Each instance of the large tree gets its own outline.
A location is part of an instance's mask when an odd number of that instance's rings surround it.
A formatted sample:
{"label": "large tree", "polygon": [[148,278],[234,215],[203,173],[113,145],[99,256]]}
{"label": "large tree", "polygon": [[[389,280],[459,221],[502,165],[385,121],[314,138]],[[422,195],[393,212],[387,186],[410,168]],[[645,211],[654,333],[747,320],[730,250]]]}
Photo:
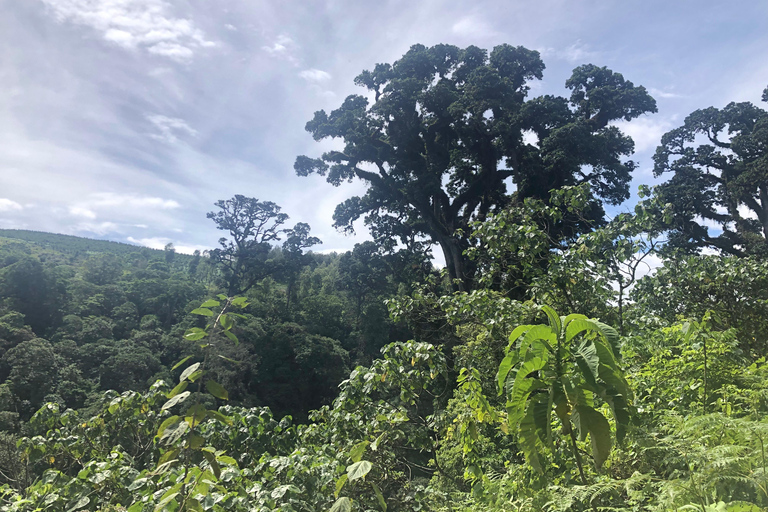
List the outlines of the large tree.
{"label": "large tree", "polygon": [[[768,112],[749,102],[729,103],[723,110],[712,107],[695,111],[686,118],[683,125],[664,135],[654,157],[654,174],[658,176],[668,173],[673,174],[669,180],[656,188],[656,193],[663,202],[668,204],[671,215],[669,245],[689,250],[710,246],[738,256],[753,254],[768,255]],[[768,87],[761,98],[768,102]]]}
{"label": "large tree", "polygon": [[281,212],[281,207],[271,201],[262,201],[241,195],[235,195],[232,199],[216,201],[215,206],[220,210],[207,213],[207,217],[213,220],[219,230],[228,231],[231,238],[222,237],[219,241],[221,247],[211,251],[211,258],[221,265],[225,280],[228,294],[232,296],[244,293],[260,281],[280,269],[280,264],[271,255],[274,243],[280,240],[283,235],[288,236],[282,251],[290,258],[296,259],[302,250],[314,244],[321,243],[319,239],[310,236],[310,226],[305,223],[299,223],[292,229],[281,228],[290,216]]}
{"label": "large tree", "polygon": [[[473,46],[463,49],[447,45],[428,47],[416,44],[395,64],[377,64],[372,71],[365,71],[354,80],[370,92],[369,96],[351,95],[333,112],[318,111],[306,127],[316,140],[339,138],[345,142],[344,150],[327,152],[317,159],[299,155],[294,166],[298,175],[320,173],[334,186],[357,177],[369,185],[365,196],[347,199],[334,211],[335,226],[350,231],[354,222],[362,216],[379,243],[395,239],[405,244],[421,238],[441,246],[451,278],[457,279],[459,290],[471,287],[473,270],[463,253],[471,244],[469,224],[510,203],[533,197],[547,200],[551,189],[589,181],[596,197],[613,204],[626,200],[633,162],[622,158],[633,153],[633,141],[610,122],[621,119],[628,120],[656,110],[655,101],[641,88],[608,69],[586,64],[576,69],[565,85],[572,91],[569,99],[547,95],[527,100],[530,80],[541,79],[544,66],[538,52],[504,44],[490,52]],[[593,217],[602,218],[603,210],[596,202]],[[506,187],[510,179],[515,189],[511,195]]]}

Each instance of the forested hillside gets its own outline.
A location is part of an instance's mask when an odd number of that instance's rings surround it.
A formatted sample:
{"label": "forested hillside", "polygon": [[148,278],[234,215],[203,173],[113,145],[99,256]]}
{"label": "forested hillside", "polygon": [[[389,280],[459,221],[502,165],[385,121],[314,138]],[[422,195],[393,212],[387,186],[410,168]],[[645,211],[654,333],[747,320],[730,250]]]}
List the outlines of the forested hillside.
{"label": "forested hillside", "polygon": [[[240,195],[216,203],[207,217],[223,232],[217,249],[194,255],[32,232],[0,230],[0,510],[257,511],[657,511],[748,512],[768,509],[768,365],[768,111],[749,102],[696,111],[660,140],[653,173],[666,180],[656,187],[640,186],[638,204],[612,217],[605,213],[629,197],[634,142],[616,124],[657,110],[650,93],[609,68],[578,66],[566,84],[570,97],[527,97],[544,68],[538,52],[503,44],[493,49],[415,46],[396,63],[378,65],[355,79],[371,95],[348,97],[336,111],[318,111],[306,127],[316,140],[339,138],[345,148],[295,160],[297,175],[321,174],[333,185],[349,179],[365,182],[367,194],[345,200],[336,208],[335,226],[349,230],[362,218],[374,238],[341,255],[311,252],[320,242],[305,222],[290,226],[277,204]],[[433,247],[446,257],[444,270],[429,263]]]}

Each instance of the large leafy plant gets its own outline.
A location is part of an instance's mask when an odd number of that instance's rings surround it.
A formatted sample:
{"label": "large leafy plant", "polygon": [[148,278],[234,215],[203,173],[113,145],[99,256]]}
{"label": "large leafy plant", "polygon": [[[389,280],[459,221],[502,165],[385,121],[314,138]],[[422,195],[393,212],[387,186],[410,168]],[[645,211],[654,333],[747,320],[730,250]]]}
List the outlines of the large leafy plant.
{"label": "large leafy plant", "polygon": [[548,319],[548,325],[522,325],[514,330],[497,375],[499,394],[506,394],[507,419],[504,427],[517,433],[520,447],[530,465],[543,472],[545,453],[554,449],[553,420],[557,419],[562,426],[562,433],[570,438],[572,451],[583,483],[587,482],[576,433],[583,441],[589,435],[595,467],[599,470],[610,454],[612,447],[611,424],[606,416],[606,405],[614,422],[617,440],[622,441],[629,423],[632,392],[619,365],[616,355],[617,332],[609,326],[578,314],[561,317],[549,306],[541,306]]}

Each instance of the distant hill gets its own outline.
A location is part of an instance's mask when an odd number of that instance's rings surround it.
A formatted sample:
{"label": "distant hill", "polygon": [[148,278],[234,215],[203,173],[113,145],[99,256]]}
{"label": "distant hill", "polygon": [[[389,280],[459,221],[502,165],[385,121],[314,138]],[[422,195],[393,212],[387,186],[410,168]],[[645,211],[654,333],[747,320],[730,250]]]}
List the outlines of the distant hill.
{"label": "distant hill", "polygon": [[0,239],[20,240],[38,245],[44,248],[68,253],[75,252],[79,253],[104,252],[116,254],[124,254],[142,251],[163,252],[155,249],[118,242],[92,239],[68,235],[50,233],[25,230],[7,229],[0,229]]}

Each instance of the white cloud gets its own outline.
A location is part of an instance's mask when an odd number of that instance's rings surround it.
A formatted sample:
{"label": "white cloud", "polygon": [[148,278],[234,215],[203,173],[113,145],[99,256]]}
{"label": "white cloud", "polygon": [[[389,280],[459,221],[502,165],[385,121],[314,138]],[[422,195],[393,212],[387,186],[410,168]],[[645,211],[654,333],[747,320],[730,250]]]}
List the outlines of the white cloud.
{"label": "white cloud", "polygon": [[85,217],[85,218],[94,219],[96,218],[96,214],[91,210],[85,207],[75,205],[69,207],[69,213],[74,216]]}
{"label": "white cloud", "polygon": [[487,22],[473,15],[465,17],[452,25],[451,29],[452,33],[462,37],[473,38],[477,38],[493,36],[495,32]]}
{"label": "white cloud", "polygon": [[651,95],[655,98],[670,99],[683,98],[687,96],[680,94],[651,87],[648,90]]}
{"label": "white cloud", "polygon": [[112,193],[95,193],[91,195],[92,199],[87,204],[92,208],[119,207],[125,206],[132,208],[156,208],[164,210],[180,208],[180,204],[174,200],[148,196],[127,195],[123,195]]}
{"label": "white cloud", "polygon": [[23,209],[22,205],[12,200],[5,198],[0,198],[0,212],[19,211]]}
{"label": "white cloud", "polygon": [[280,34],[271,45],[262,46],[262,49],[273,56],[280,56],[289,54],[296,46],[296,45],[292,38],[284,34]]}
{"label": "white cloud", "polygon": [[543,56],[561,59],[571,63],[585,64],[600,59],[601,53],[590,49],[588,44],[583,43],[580,39],[566,48],[554,48],[550,47],[544,48],[540,48],[539,51]]}
{"label": "white cloud", "polygon": [[745,219],[750,219],[757,220],[758,218],[756,213],[752,209],[747,206],[742,204],[743,205],[739,205],[737,209],[740,216]]}
{"label": "white cloud", "polygon": [[185,254],[191,254],[198,250],[202,252],[211,249],[210,247],[202,245],[179,244],[169,238],[161,237],[135,238],[130,236],[125,239],[131,243],[154,249],[163,250],[168,243],[172,243],[177,252]]}
{"label": "white cloud", "polygon": [[327,72],[322,70],[311,68],[313,69],[307,69],[300,72],[299,76],[305,80],[316,83],[320,82],[324,82],[330,80],[332,76]]}
{"label": "white cloud", "polygon": [[89,27],[101,33],[104,39],[126,49],[142,48],[153,54],[160,55],[178,61],[189,61],[197,49],[214,46],[214,42],[207,40],[203,33],[191,20],[173,17],[169,12],[171,5],[163,0],[42,0],[59,22],[69,22]]}
{"label": "white cloud", "polygon": [[674,123],[672,119],[667,119],[643,116],[629,121],[624,120],[612,122],[611,124],[618,127],[620,130],[631,137],[635,143],[635,152],[643,152],[649,150],[654,150],[660,143],[662,136],[674,127]]}
{"label": "white cloud", "polygon": [[160,134],[151,134],[151,137],[169,143],[174,143],[178,141],[177,134],[183,133],[192,136],[196,136],[198,132],[187,124],[184,120],[177,118],[173,118],[162,115],[150,115],[146,118],[159,130]]}

